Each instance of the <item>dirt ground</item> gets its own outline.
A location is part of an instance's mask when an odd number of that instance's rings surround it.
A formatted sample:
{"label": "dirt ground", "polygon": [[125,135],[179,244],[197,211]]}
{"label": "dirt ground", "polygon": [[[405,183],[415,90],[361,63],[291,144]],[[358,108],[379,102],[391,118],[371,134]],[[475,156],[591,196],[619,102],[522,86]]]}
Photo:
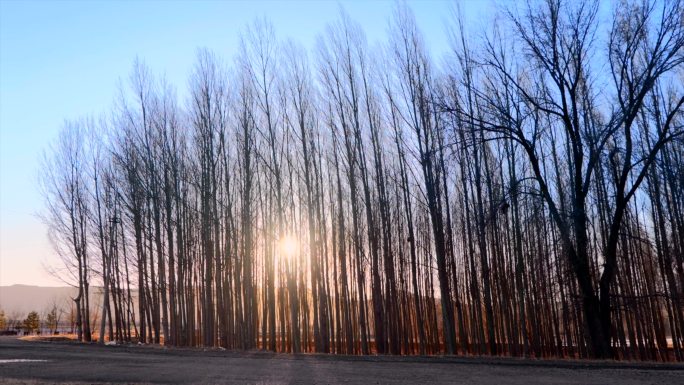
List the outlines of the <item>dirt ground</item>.
{"label": "dirt ground", "polygon": [[304,354],[300,355],[273,354],[261,352],[236,352],[216,350],[178,349],[144,346],[103,346],[64,342],[25,341],[12,337],[0,337],[0,384],[54,384],[130,383],[173,384],[208,384],[231,383],[264,384],[478,384],[529,384],[533,383],[554,384],[684,384],[684,365],[670,364],[618,363],[613,362],[543,361],[501,358],[427,357],[360,357]]}

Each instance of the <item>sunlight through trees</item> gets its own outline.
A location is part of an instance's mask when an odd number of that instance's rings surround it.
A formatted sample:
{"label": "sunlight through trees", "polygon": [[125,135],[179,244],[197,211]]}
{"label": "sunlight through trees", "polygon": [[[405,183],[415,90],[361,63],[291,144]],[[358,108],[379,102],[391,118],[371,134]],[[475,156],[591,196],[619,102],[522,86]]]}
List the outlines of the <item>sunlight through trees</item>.
{"label": "sunlight through trees", "polygon": [[458,16],[452,20],[452,50],[440,61],[431,57],[409,7],[398,3],[389,26],[389,41],[370,46],[361,27],[343,12],[322,32],[312,53],[292,41],[280,41],[267,20],[255,20],[241,34],[239,56],[229,64],[209,50],[198,50],[186,98],[180,101],[174,88],[136,59],[127,85],[110,113],[100,119],[68,121],[45,157],[42,183],[46,204],[43,216],[67,278],[79,291],[75,303],[79,339],[91,339],[89,292],[93,284],[104,286],[99,339],[176,345],[348,354],[462,354],[684,361],[684,7],[681,1],[626,1],[603,16],[597,2],[547,0],[508,8],[471,37]]}

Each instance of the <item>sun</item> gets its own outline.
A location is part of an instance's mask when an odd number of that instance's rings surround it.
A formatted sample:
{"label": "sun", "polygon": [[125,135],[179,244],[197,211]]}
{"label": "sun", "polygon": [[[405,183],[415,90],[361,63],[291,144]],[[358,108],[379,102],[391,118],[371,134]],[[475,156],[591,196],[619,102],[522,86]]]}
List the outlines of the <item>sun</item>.
{"label": "sun", "polygon": [[279,241],[279,249],[281,256],[287,259],[290,259],[297,254],[299,247],[297,239],[291,236],[287,235],[282,237]]}

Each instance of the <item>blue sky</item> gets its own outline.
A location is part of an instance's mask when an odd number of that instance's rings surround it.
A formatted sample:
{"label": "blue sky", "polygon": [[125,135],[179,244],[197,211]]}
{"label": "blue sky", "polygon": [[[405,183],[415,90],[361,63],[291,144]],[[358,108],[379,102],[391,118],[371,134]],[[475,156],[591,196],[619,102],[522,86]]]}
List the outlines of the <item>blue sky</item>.
{"label": "blue sky", "polygon": [[[37,2],[0,0],[0,285],[23,284],[58,285],[62,283],[47,274],[43,265],[59,263],[48,241],[45,228],[37,216],[43,206],[38,186],[41,154],[54,139],[64,120],[104,113],[113,105],[120,79],[126,80],[135,56],[142,58],[156,75],[164,75],[177,89],[182,103],[189,73],[198,47],[207,47],[229,61],[236,53],[239,33],[255,18],[264,16],[272,22],[279,38],[293,38],[311,49],[318,34],[337,17],[340,5],[363,27],[370,43],[385,41],[388,22],[394,6],[394,1],[210,1],[198,2],[164,1],[115,1]],[[408,1],[436,60],[448,49],[446,26],[453,4],[437,0]],[[475,16],[488,10],[482,2],[465,2],[466,15],[475,23],[483,18]]]}

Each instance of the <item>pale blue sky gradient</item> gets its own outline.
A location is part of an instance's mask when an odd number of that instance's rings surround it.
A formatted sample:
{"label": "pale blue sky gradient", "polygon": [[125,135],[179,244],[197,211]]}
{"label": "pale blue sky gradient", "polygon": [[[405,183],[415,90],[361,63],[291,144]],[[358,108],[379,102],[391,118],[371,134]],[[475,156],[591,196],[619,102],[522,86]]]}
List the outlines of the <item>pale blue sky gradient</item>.
{"label": "pale blue sky gradient", "polygon": [[[395,5],[393,1],[207,1],[203,2],[157,1],[140,2],[128,1],[29,2],[0,0],[0,285],[22,284],[57,285],[63,284],[46,273],[44,264],[59,264],[47,238],[47,232],[37,215],[43,206],[38,184],[41,154],[55,138],[64,120],[99,115],[110,109],[116,97],[120,79],[126,81],[136,55],[144,60],[155,75],[164,75],[177,89],[181,104],[184,99],[188,75],[193,65],[197,47],[208,47],[230,63],[236,53],[239,34],[254,18],[266,16],[272,22],[279,39],[290,37],[312,49],[318,34],[324,31],[325,25],[338,18],[340,3],[351,17],[362,25],[370,43],[385,41],[388,22]],[[446,26],[454,5],[446,1],[408,1],[435,59],[439,59],[448,49]],[[483,2],[466,2],[465,11],[475,23],[489,9]]]}

